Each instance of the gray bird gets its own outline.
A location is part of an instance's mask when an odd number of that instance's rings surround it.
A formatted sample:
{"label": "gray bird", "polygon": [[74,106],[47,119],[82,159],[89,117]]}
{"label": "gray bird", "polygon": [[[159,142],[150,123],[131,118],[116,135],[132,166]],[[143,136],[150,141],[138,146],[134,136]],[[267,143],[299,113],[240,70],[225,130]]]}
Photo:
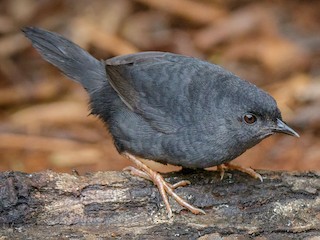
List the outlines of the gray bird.
{"label": "gray bird", "polygon": [[174,188],[189,184],[188,180],[172,185],[166,182],[159,173],[154,171],[141,162],[141,159],[148,159],[162,163],[176,165],[189,168],[204,168],[217,166],[222,170],[226,168],[239,170],[248,173],[254,177],[262,179],[260,175],[252,170],[231,164],[229,162],[267,137],[277,132],[283,133],[298,137],[299,135],[282,121],[281,113],[277,106],[276,102],[269,94],[219,66],[190,57],[164,52],[144,52],[111,58],[105,61],[99,61],[77,45],[58,34],[33,27],[27,27],[22,30],[44,59],[59,68],[63,73],[83,86],[90,96],[91,113],[99,117],[107,126],[114,139],[114,143],[119,153],[131,160],[138,168],[131,167],[127,168],[133,174],[153,181],[158,187],[166,206],[170,218],[172,213],[167,194],[171,196],[180,204],[196,214],[205,212],[191,205],[174,193]]}

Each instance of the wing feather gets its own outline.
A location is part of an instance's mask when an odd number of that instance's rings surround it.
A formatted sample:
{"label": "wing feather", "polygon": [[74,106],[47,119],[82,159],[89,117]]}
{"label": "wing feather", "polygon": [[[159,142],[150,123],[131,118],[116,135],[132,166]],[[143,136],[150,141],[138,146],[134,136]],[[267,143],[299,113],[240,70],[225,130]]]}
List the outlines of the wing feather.
{"label": "wing feather", "polygon": [[120,98],[129,109],[142,116],[149,122],[151,126],[155,128],[159,131],[168,134],[176,132],[182,126],[184,121],[179,120],[187,109],[187,101],[185,101],[187,97],[182,86],[187,83],[175,69],[181,68],[180,59],[186,59],[187,57],[174,54],[159,52],[144,52],[142,53],[134,54],[112,58],[106,61],[106,70],[109,83],[118,94]]}

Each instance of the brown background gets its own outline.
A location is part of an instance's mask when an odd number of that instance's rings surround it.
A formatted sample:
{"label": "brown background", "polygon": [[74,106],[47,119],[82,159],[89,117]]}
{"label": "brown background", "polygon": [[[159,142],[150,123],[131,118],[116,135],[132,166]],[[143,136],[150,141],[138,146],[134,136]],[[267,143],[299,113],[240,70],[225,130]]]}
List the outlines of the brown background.
{"label": "brown background", "polygon": [[[111,0],[95,1],[73,0],[61,1],[41,0],[1,0],[0,8],[0,171],[13,170],[30,172],[52,169],[56,171],[71,172],[74,168],[80,173],[92,171],[121,169],[129,163],[118,154],[113,146],[111,137],[100,122],[92,116],[88,116],[87,97],[85,91],[78,85],[61,75],[59,71],[43,60],[19,30],[24,26],[39,26],[64,35],[86,49],[100,60],[121,54],[150,50],[169,51],[197,57],[219,64],[266,90],[275,97],[286,121],[301,134],[300,139],[282,135],[270,137],[235,160],[246,166],[262,169],[301,170],[320,170],[320,7],[320,1],[286,1],[204,0],[200,1],[182,0]],[[160,167],[163,171],[173,169]]]}

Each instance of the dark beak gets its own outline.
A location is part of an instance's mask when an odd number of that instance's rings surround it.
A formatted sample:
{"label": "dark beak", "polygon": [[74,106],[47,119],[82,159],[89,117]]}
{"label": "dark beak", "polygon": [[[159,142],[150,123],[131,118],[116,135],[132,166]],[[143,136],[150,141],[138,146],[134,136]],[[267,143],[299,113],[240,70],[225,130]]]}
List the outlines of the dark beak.
{"label": "dark beak", "polygon": [[297,137],[300,137],[298,133],[293,130],[293,129],[288,126],[282,121],[279,119],[277,119],[277,124],[274,130],[273,131],[275,132],[282,133]]}

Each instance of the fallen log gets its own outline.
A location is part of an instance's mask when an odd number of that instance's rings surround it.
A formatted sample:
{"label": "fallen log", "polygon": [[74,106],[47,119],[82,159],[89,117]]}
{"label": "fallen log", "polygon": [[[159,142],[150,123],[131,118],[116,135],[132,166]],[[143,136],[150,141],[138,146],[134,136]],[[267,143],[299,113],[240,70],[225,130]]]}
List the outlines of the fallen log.
{"label": "fallen log", "polygon": [[0,172],[0,239],[107,239],[111,238],[132,239],[219,239],[224,236],[230,239],[320,239],[320,173],[311,173],[260,172],[265,180],[260,182],[244,174],[237,172],[228,172],[222,181],[218,172],[200,171],[183,171],[164,175],[171,184],[181,180],[188,180],[193,184],[174,190],[190,203],[205,210],[206,215],[194,215],[184,209],[170,199],[174,214],[173,218],[168,219],[166,211],[157,189],[151,182],[132,176],[126,172],[98,172],[82,176],[47,171],[38,173],[30,174],[18,172]]}

